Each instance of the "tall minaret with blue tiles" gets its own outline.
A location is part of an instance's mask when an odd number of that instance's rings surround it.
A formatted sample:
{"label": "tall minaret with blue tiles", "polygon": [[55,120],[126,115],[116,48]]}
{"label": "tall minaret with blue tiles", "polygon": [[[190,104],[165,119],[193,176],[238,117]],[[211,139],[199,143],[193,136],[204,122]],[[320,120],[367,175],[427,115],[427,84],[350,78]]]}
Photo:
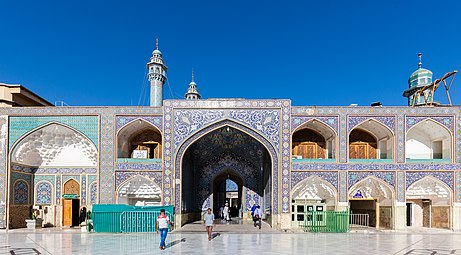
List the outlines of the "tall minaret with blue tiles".
{"label": "tall minaret with blue tiles", "polygon": [[167,68],[163,61],[162,54],[158,47],[158,39],[156,39],[156,49],[152,52],[152,56],[149,63],[147,63],[148,74],[147,76],[150,83],[150,106],[155,107],[161,107],[163,104],[163,86],[166,80],[166,76]]}

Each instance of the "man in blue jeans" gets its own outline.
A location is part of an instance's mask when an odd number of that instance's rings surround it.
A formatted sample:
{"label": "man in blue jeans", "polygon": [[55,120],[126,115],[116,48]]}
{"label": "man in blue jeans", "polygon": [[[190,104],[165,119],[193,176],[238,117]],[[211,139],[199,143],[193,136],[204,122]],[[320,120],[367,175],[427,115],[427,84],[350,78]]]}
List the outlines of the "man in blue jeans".
{"label": "man in blue jeans", "polygon": [[167,236],[168,228],[171,223],[169,217],[165,214],[165,210],[163,209],[160,210],[160,215],[157,217],[156,228],[157,233],[160,233],[160,249],[163,250],[165,249],[165,241]]}

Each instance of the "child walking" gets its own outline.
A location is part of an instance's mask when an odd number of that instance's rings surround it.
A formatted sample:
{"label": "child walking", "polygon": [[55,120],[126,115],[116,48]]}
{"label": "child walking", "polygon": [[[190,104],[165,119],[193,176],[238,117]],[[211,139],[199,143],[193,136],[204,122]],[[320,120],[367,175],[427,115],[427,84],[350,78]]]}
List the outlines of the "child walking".
{"label": "child walking", "polygon": [[208,240],[211,241],[212,237],[212,231],[214,224],[214,215],[211,208],[208,208],[207,211],[207,213],[205,213],[204,220],[204,224],[205,224],[208,235]]}
{"label": "child walking", "polygon": [[165,241],[167,236],[168,228],[171,223],[169,218],[165,213],[165,209],[161,209],[160,211],[160,215],[157,218],[157,222],[156,227],[157,233],[160,233],[160,249],[163,250],[165,249]]}

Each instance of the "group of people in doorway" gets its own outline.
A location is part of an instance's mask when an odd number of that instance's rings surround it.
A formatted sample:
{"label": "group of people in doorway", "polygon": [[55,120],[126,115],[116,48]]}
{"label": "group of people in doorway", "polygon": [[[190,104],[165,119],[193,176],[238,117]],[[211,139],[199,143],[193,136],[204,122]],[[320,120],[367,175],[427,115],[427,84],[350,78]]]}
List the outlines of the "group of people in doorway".
{"label": "group of people in doorway", "polygon": [[[165,214],[165,209],[161,209],[160,214],[157,218],[156,223],[156,230],[160,235],[160,249],[163,250],[165,249],[165,243],[168,231],[171,224],[169,217]],[[212,235],[213,227],[215,227],[215,216],[213,213],[211,208],[208,208],[204,216],[203,222],[206,228],[209,242],[212,240]],[[258,227],[258,225],[260,230],[261,228],[263,212],[259,205],[254,204],[251,209],[251,214],[253,221],[254,227]],[[220,216],[227,221],[230,220],[229,207],[227,202],[224,207],[221,207],[220,212]]]}

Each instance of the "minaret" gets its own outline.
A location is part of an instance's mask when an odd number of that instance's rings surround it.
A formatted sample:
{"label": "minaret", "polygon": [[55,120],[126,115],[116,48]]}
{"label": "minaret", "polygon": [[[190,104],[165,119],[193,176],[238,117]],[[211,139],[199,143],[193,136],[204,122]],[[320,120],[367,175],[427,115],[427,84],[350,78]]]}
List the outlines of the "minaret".
{"label": "minaret", "polygon": [[163,86],[166,80],[166,76],[167,68],[164,63],[161,53],[158,48],[158,37],[156,40],[156,49],[152,52],[152,56],[149,63],[147,63],[148,74],[147,77],[150,82],[150,106],[155,107],[161,107],[163,104]]}
{"label": "minaret", "polygon": [[192,81],[190,82],[188,90],[186,94],[185,95],[185,99],[188,100],[196,100],[201,98],[201,97],[198,91],[196,83],[194,81],[194,72],[192,69]]}

